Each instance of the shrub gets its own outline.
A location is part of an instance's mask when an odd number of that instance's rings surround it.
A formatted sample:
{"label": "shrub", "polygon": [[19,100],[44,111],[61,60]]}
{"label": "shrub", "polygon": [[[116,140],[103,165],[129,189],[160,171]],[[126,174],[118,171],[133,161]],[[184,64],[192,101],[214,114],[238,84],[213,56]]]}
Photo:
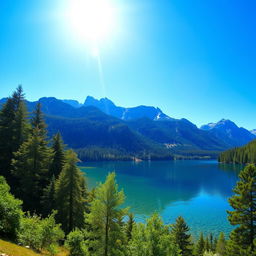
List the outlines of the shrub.
{"label": "shrub", "polygon": [[67,239],[65,245],[69,248],[70,252],[70,256],[83,256],[88,255],[87,251],[87,247],[85,245],[84,237],[83,233],[79,229],[75,229],[75,230],[69,233],[67,237]]}
{"label": "shrub", "polygon": [[17,233],[20,227],[20,224],[23,213],[21,207],[22,203],[23,202],[14,198],[14,197],[10,192],[10,188],[6,182],[4,177],[0,176],[0,236],[13,239],[14,238],[16,238]]}
{"label": "shrub", "polygon": [[54,217],[57,212],[53,212],[48,218],[43,219],[39,216],[35,215],[32,216],[29,214],[22,219],[21,226],[18,237],[18,239],[23,245],[27,245],[34,249],[38,251],[42,249],[51,250],[54,245],[58,244],[59,240],[64,239],[64,232],[61,230],[60,225],[55,223]]}

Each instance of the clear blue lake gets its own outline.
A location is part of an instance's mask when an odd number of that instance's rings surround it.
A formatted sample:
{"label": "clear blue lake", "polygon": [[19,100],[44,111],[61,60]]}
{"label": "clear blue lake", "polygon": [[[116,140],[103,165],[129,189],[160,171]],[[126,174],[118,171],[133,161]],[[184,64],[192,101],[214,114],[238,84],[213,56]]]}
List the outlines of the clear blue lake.
{"label": "clear blue lake", "polygon": [[241,165],[236,165],[220,164],[216,161],[212,160],[178,160],[180,161],[122,162],[90,162],[82,163],[80,168],[86,174],[89,189],[91,189],[104,180],[109,172],[115,171],[119,189],[123,189],[126,197],[124,206],[130,206],[130,211],[134,213],[137,221],[144,222],[152,213],[157,212],[162,216],[165,223],[169,224],[173,223],[178,216],[183,216],[190,228],[192,235],[197,237],[202,230],[206,234],[212,233],[216,235],[221,231],[227,234],[234,228],[228,223],[226,210],[232,210],[228,202],[228,198],[233,195],[232,190],[238,179],[239,170],[243,169]]}

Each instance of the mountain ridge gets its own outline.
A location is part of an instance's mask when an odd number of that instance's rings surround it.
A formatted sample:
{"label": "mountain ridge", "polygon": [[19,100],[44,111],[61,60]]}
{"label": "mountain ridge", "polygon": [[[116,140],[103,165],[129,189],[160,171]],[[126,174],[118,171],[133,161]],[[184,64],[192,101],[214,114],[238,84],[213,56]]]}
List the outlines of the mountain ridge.
{"label": "mountain ridge", "polygon": [[212,134],[214,135],[221,140],[225,141],[226,143],[231,145],[232,147],[241,146],[247,143],[256,138],[256,136],[254,135],[249,131],[242,127],[238,127],[235,123],[227,119],[221,119],[219,122],[215,123],[210,123],[206,125],[201,126],[200,130],[201,129],[207,131]]}
{"label": "mountain ridge", "polygon": [[[62,133],[64,141],[69,146],[82,152],[81,154],[92,154],[88,148],[97,148],[98,151],[104,151],[104,156],[110,152],[114,152],[115,156],[121,155],[130,157],[134,156],[142,158],[154,155],[159,157],[163,156],[169,158],[174,155],[194,157],[197,155],[210,156],[224,150],[237,146],[241,146],[249,142],[256,137],[244,128],[238,128],[232,121],[223,119],[217,123],[213,123],[204,126],[200,129],[194,124],[185,118],[179,119],[172,118],[164,114],[159,108],[143,106],[132,108],[128,108],[129,115],[122,119],[117,117],[123,116],[123,112],[126,108],[118,107],[108,99],[97,100],[90,96],[86,98],[85,105],[76,101],[68,100],[60,100],[54,97],[43,97],[36,101],[32,102],[26,101],[27,108],[30,113],[33,111],[37,103],[40,102],[47,121],[50,136],[59,131]],[[108,106],[112,115],[108,114],[101,110],[104,104]],[[163,119],[157,119],[156,117],[159,113],[163,115]],[[5,102],[6,98],[0,100],[0,104]]]}

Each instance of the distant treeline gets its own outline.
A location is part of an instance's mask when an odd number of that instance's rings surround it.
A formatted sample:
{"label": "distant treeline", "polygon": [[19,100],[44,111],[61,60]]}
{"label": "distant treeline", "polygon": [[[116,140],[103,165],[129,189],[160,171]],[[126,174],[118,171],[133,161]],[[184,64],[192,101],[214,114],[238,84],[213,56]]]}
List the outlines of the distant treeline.
{"label": "distant treeline", "polygon": [[220,154],[219,158],[219,162],[228,163],[236,163],[243,164],[252,163],[256,163],[256,140],[253,141],[242,147],[234,148],[226,151]]}
{"label": "distant treeline", "polygon": [[138,152],[136,153],[127,152],[121,149],[115,148],[105,148],[94,146],[90,146],[85,148],[75,150],[78,155],[79,159],[83,161],[133,161],[137,159],[146,160],[172,160],[174,159],[173,155],[169,154],[166,154],[166,151],[155,153]]}

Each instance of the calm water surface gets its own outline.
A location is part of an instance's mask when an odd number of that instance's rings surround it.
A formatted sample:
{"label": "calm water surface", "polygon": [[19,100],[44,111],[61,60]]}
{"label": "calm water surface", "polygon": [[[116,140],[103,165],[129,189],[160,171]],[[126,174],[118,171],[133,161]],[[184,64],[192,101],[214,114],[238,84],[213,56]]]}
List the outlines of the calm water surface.
{"label": "calm water surface", "polygon": [[159,212],[163,218],[165,223],[173,223],[179,215],[183,216],[190,227],[193,235],[198,236],[200,232],[218,234],[221,230],[227,234],[234,228],[228,224],[226,210],[231,209],[227,200],[233,194],[232,189],[236,183],[238,174],[242,167],[235,165],[227,165],[219,164],[215,161],[208,161],[194,160],[192,161],[166,161],[144,162],[135,163],[133,162],[88,162],[82,164],[81,170],[86,173],[89,189],[93,188],[100,182],[104,182],[107,174],[112,171],[116,172],[119,188],[124,190],[126,197],[125,206],[130,206],[132,211],[135,215],[137,221],[143,221],[154,212]]}

